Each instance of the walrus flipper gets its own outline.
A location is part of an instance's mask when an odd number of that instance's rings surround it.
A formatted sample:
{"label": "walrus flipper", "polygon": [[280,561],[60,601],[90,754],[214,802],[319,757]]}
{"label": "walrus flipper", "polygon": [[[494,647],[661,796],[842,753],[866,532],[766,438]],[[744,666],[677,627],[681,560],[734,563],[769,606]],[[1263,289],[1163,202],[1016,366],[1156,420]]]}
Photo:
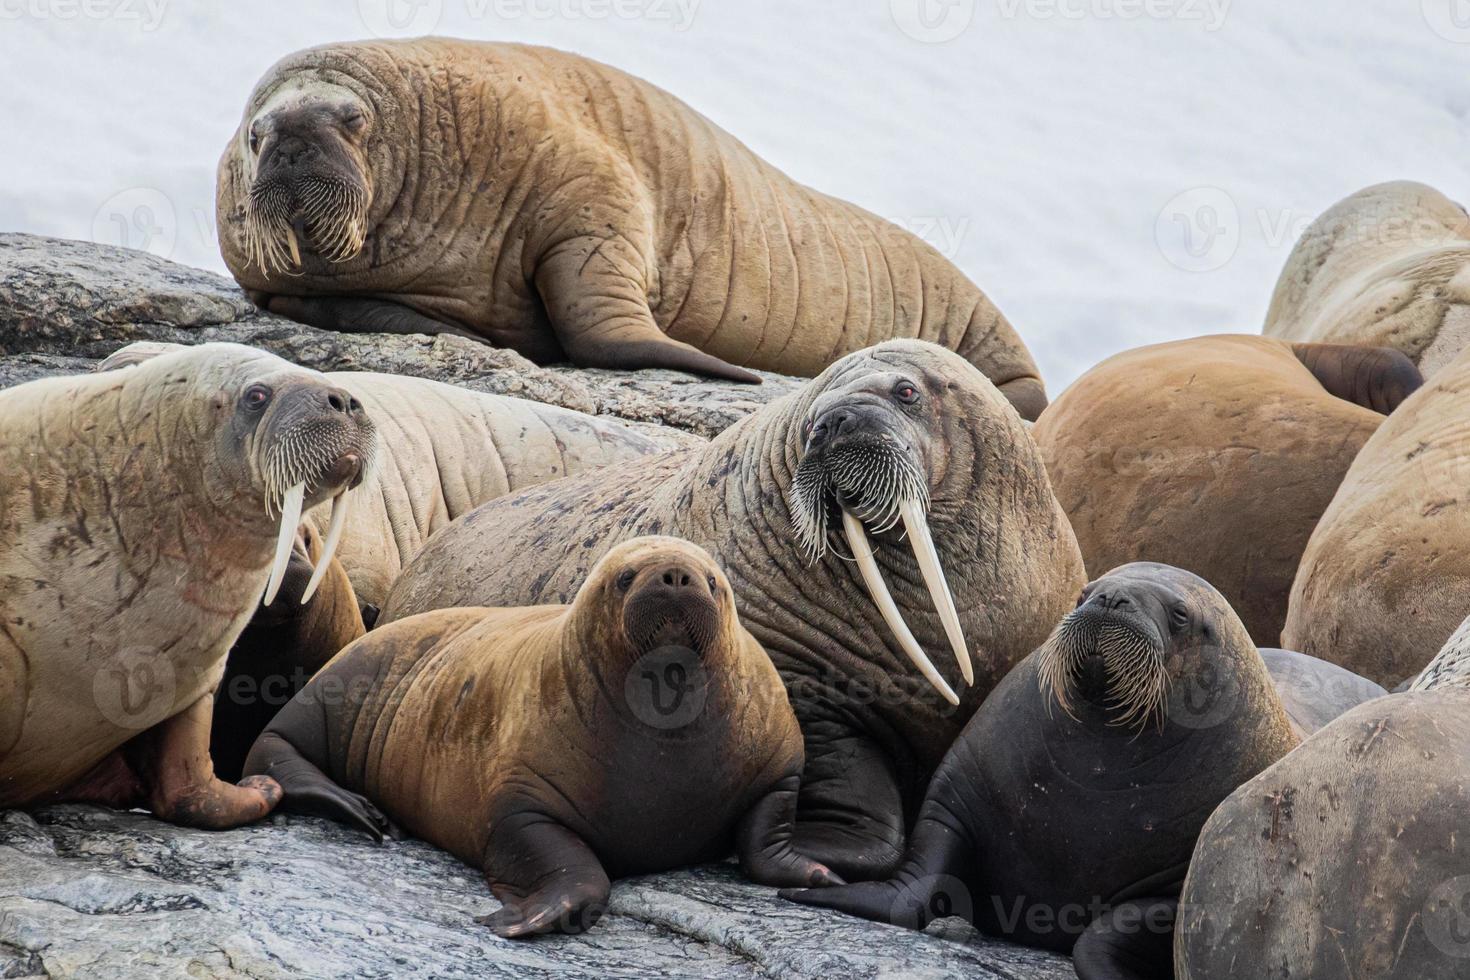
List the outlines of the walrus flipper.
{"label": "walrus flipper", "polygon": [[1419,369],[1404,353],[1392,348],[1329,343],[1293,343],[1293,353],[1331,395],[1385,415],[1391,414],[1402,401],[1423,385],[1423,378]]}
{"label": "walrus flipper", "polygon": [[1173,980],[1173,930],[1178,908],[1178,898],[1147,898],[1127,901],[1113,907],[1093,921],[1078,940],[1073,950],[1073,965],[1079,980]]}
{"label": "walrus flipper", "polygon": [[736,833],[736,849],[744,873],[755,882],[763,885],[815,887],[844,884],[843,879],[821,864],[801,854],[792,846],[800,780],[798,775],[785,778],[755,804],[741,821]]}
{"label": "walrus flipper", "polygon": [[494,822],[485,860],[484,875],[495,897],[502,902],[502,909],[474,920],[504,938],[519,938],[552,931],[579,933],[593,927],[606,909],[611,881],[596,856],[580,837],[550,817],[522,809]]}
{"label": "walrus flipper", "polygon": [[485,338],[464,328],[426,316],[402,304],[377,299],[323,296],[311,297],[252,293],[250,298],[267,311],[316,328],[344,333],[422,334],[428,335],[449,334],[488,344]]}
{"label": "walrus flipper", "polygon": [[536,272],[536,284],[558,340],[567,357],[578,367],[628,369],[664,368],[745,383],[761,384],[760,376],[667,336],[655,322],[642,289],[627,273],[619,270],[618,247],[589,239],[570,242],[542,261]]}

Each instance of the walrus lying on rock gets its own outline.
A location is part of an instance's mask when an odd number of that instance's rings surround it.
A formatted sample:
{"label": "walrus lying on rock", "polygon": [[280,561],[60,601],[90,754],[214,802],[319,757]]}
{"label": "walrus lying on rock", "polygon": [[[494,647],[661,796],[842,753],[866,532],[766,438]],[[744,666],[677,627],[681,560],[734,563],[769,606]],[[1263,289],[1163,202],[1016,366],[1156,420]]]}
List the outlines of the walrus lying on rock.
{"label": "walrus lying on rock", "polygon": [[1174,955],[1179,980],[1214,980],[1219,977],[1344,977],[1404,980],[1463,980],[1470,957],[1466,915],[1470,886],[1470,857],[1462,839],[1470,803],[1470,623],[1466,621],[1405,693],[1380,698],[1342,715],[1280,761],[1236,791],[1216,809],[1203,830],[1185,883]]}
{"label": "walrus lying on rock", "polygon": [[1147,562],[1117,568],[1086,586],[1075,610],[1063,617],[1050,638],[1004,679],[972,719],[935,773],[902,864],[890,880],[781,893],[798,902],[916,928],[943,915],[962,915],[987,934],[1072,955],[1082,980],[1167,980],[1179,890],[1199,831],[1217,803],[1299,743],[1271,676],[1239,619],[1216,590],[1190,572]]}
{"label": "walrus lying on rock", "polygon": [[803,754],[801,735],[775,667],[740,622],[729,581],[704,551],[680,540],[651,536],[623,543],[602,557],[569,606],[446,609],[394,622],[348,647],[281,712],[253,748],[245,770],[276,779],[284,790],[283,808],[334,817],[381,837],[398,825],[481,868],[503,908],[479,920],[505,937],[588,929],[605,909],[611,879],[718,859],[734,845],[746,873],[759,883],[817,885],[841,879],[792,848],[792,837]]}
{"label": "walrus lying on rock", "polygon": [[[360,602],[380,607],[398,574],[431,535],[476,506],[506,494],[580,472],[665,451],[667,446],[616,420],[513,397],[482,393],[431,380],[365,372],[331,372],[324,376],[352,394],[374,420],[381,437],[376,465],[343,510],[326,503],[306,511],[305,520],[323,538],[338,537],[335,553],[345,568]],[[173,344],[137,343],[124,347],[102,363],[103,370],[142,362],[165,351],[184,348]]]}
{"label": "walrus lying on rock", "polygon": [[1287,613],[1287,599],[1304,548],[1356,455],[1387,414],[1423,382],[1416,367],[1397,350],[1322,344],[1292,344],[1271,338],[1224,335],[1153,345],[1119,354],[1093,368],[1052,402],[1033,430],[1058,498],[1069,517],[1089,569],[1108,569],[1136,559],[1173,564],[1201,575],[1223,594],[1260,645],[1279,644]]}
{"label": "walrus lying on rock", "polygon": [[1363,445],[1307,543],[1292,587],[1281,645],[1329,660],[1390,688],[1416,675],[1443,645],[1470,607],[1470,426],[1470,354],[1467,350],[1408,398]]}
{"label": "walrus lying on rock", "polygon": [[232,786],[214,777],[207,751],[213,695],[232,645],[263,600],[275,600],[285,575],[303,508],[347,494],[370,469],[377,443],[373,424],[352,396],[320,375],[256,350],[229,344],[209,344],[154,359],[134,370],[37,381],[0,392],[0,808],[64,799],[149,808],[162,819],[218,829],[262,817],[278,800],[279,786],[261,777]]}
{"label": "walrus lying on rock", "polygon": [[737,365],[811,377],[847,353],[889,338],[921,338],[955,350],[982,370],[1029,420],[1036,418],[1047,400],[1036,366],[1019,336],[986,296],[943,256],[916,236],[851,204],[800,186],[670,94],[606,65],[555,50],[511,44],[423,39],[327,45],[289,55],[259,81],[218,167],[217,220],[222,256],[236,279],[267,309],[322,328],[350,331],[462,334],[514,349],[535,360],[610,368],[670,368],[743,381],[760,380]]}
{"label": "walrus lying on rock", "polygon": [[902,854],[906,815],[917,806],[929,775],[967,718],[995,683],[1037,644],[1071,603],[1085,579],[1076,543],[1023,422],[992,384],[964,359],[929,343],[895,340],[846,357],[795,394],[767,405],[702,447],[595,471],[492,501],[439,532],[404,571],[383,610],[382,623],[442,607],[567,602],[606,550],[639,534],[673,534],[707,548],[730,576],[746,624],[783,676],[807,742],[797,847],[848,879],[886,874]]}
{"label": "walrus lying on rock", "polygon": [[1344,199],[1316,219],[1297,242],[1281,273],[1267,315],[1263,333],[1282,339],[1394,347],[1410,358],[1430,378],[1470,344],[1470,217],[1464,208],[1431,187],[1406,180],[1374,185]]}

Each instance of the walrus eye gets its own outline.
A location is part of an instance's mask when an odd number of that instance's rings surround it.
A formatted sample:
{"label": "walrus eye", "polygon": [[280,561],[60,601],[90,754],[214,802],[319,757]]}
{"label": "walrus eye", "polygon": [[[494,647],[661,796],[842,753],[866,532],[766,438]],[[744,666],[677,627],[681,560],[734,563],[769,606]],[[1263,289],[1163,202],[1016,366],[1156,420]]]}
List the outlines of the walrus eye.
{"label": "walrus eye", "polygon": [[360,110],[354,109],[350,109],[343,118],[343,125],[349,132],[358,133],[366,126],[366,118]]}
{"label": "walrus eye", "polygon": [[620,573],[616,581],[617,588],[621,591],[626,591],[632,585],[637,573],[635,569],[627,569]]}
{"label": "walrus eye", "polygon": [[712,574],[707,577],[707,583],[711,593],[715,593],[717,590],[717,583],[715,578]]}
{"label": "walrus eye", "polygon": [[251,411],[260,411],[268,404],[272,396],[272,391],[268,386],[256,384],[249,387],[242,396],[242,403],[245,408]]}
{"label": "walrus eye", "polygon": [[902,382],[893,390],[893,395],[901,404],[911,405],[915,403],[919,400],[919,394],[915,386],[907,382]]}
{"label": "walrus eye", "polygon": [[249,131],[248,138],[249,148],[252,153],[258,153],[260,140],[258,132],[253,125]]}
{"label": "walrus eye", "polygon": [[1171,611],[1170,617],[1171,625],[1175,631],[1181,630],[1188,626],[1189,622],[1189,616],[1187,611],[1183,605],[1176,605]]}

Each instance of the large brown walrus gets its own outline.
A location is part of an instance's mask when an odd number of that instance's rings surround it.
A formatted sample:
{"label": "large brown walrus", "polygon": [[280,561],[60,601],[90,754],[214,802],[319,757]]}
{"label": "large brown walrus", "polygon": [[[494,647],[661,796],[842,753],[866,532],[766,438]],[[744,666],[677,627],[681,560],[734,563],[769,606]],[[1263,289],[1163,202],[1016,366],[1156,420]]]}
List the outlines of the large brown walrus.
{"label": "large brown walrus", "polygon": [[923,341],[893,341],[847,356],[802,389],[759,410],[702,447],[593,472],[492,501],[440,532],[405,570],[383,610],[383,622],[455,605],[513,605],[568,601],[607,549],[638,534],[673,534],[708,549],[732,580],[744,624],[765,648],[785,681],[807,742],[797,847],[848,879],[887,874],[902,853],[906,821],[921,800],[927,777],[987,691],[1036,645],[1069,607],[1084,581],[1081,556],[1024,423],[991,383],[963,358]]}
{"label": "large brown walrus", "polygon": [[1225,335],[1147,346],[1108,358],[1072,385],[1048,408],[1032,431],[1090,570],[1112,568],[1130,561],[1155,561],[1188,569],[1212,583],[1235,609],[1258,645],[1276,646],[1286,618],[1288,594],[1308,538],[1360,448],[1395,407],[1423,381],[1407,357],[1391,349],[1291,343],[1257,336]]}
{"label": "large brown walrus", "polygon": [[729,581],[704,551],[676,538],[650,537],[623,543],[601,558],[571,604],[512,609],[445,609],[394,622],[345,649],[272,723],[251,751],[246,770],[279,780],[285,808],[342,819],[380,838],[399,825],[482,869],[502,908],[479,920],[505,937],[590,928],[605,908],[611,879],[720,858],[734,845],[746,873],[762,884],[820,885],[835,880],[828,870],[792,848],[802,754],[801,735],[778,674],[756,640],[741,626]]}
{"label": "large brown walrus", "polygon": [[[668,450],[670,446],[614,420],[510,396],[482,393],[426,379],[365,372],[330,372],[324,376],[358,399],[381,433],[376,465],[340,512],[329,502],[307,510],[303,519],[323,538],[333,538],[333,518],[337,519],[335,555],[344,567],[360,602],[380,607],[398,574],[430,536],[459,516],[496,497],[566,476]],[[137,364],[181,345],[138,342],[118,350],[101,365],[105,369]]]}
{"label": "large brown walrus", "polygon": [[759,379],[737,365],[811,377],[847,353],[890,338],[920,338],[955,350],[982,370],[1029,420],[1045,407],[1045,390],[1026,346],[988,298],[940,253],[916,236],[866,211],[797,184],[670,94],[606,65],[555,50],[511,44],[421,39],[328,45],[289,55],[260,80],[219,165],[216,220],[222,253],[235,278],[271,311],[326,329],[375,332],[458,333],[515,349],[534,360],[613,368],[671,368],[746,381]]}
{"label": "large brown walrus", "polygon": [[1267,315],[1264,334],[1288,340],[1393,347],[1406,355],[1430,378],[1470,344],[1470,217],[1464,208],[1430,186],[1402,180],[1372,186],[1343,199],[1315,220],[1301,236],[1281,273]]}
{"label": "large brown walrus", "polygon": [[0,392],[0,808],[68,799],[147,807],[163,819],[217,829],[265,815],[279,798],[279,787],[267,778],[229,785],[215,777],[207,754],[212,702],[230,648],[263,600],[277,600],[305,505],[347,494],[370,466],[377,442],[372,422],[351,395],[319,375],[254,349],[212,343],[154,359],[133,370],[37,381]]}
{"label": "large brown walrus", "polygon": [[1282,645],[1341,665],[1390,688],[1418,673],[1454,631],[1470,605],[1470,426],[1470,354],[1468,350],[1409,397],[1363,446],[1309,540],[1292,587]]}
{"label": "large brown walrus", "polygon": [[1203,829],[1185,884],[1174,952],[1178,980],[1214,980],[1219,977],[1346,977],[1391,980],[1462,980],[1470,971],[1470,856],[1463,840],[1470,803],[1470,624],[1467,620],[1406,692],[1376,699],[1343,715],[1221,803]]}

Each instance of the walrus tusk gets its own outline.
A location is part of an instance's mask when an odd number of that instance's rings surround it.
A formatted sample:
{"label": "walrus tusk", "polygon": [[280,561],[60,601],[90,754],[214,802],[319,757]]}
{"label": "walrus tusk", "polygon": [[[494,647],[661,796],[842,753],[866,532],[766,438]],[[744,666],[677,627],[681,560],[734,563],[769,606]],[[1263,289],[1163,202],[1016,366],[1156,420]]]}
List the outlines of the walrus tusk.
{"label": "walrus tusk", "polygon": [[285,232],[290,255],[294,267],[300,268],[301,262],[297,236],[294,226],[288,225]]}
{"label": "walrus tusk", "polygon": [[927,524],[927,518],[917,499],[907,499],[899,502],[899,509],[913,552],[942,623],[966,684],[974,684],[973,667],[952,594]]}
{"label": "walrus tusk", "polygon": [[301,599],[302,606],[308,603],[325,575],[329,565],[335,554],[345,523],[346,514],[349,506],[349,492],[344,489],[334,497],[330,519],[322,553]]}
{"label": "walrus tusk", "polygon": [[288,489],[283,497],[280,527],[274,560],[262,604],[267,607],[273,602],[283,581],[300,521],[305,496],[305,483],[301,482]]}
{"label": "walrus tusk", "polygon": [[865,585],[872,599],[909,659],[944,698],[954,705],[959,705],[959,698],[934,667],[904,620],[882,578],[861,521],[843,508],[842,515],[844,531]]}

